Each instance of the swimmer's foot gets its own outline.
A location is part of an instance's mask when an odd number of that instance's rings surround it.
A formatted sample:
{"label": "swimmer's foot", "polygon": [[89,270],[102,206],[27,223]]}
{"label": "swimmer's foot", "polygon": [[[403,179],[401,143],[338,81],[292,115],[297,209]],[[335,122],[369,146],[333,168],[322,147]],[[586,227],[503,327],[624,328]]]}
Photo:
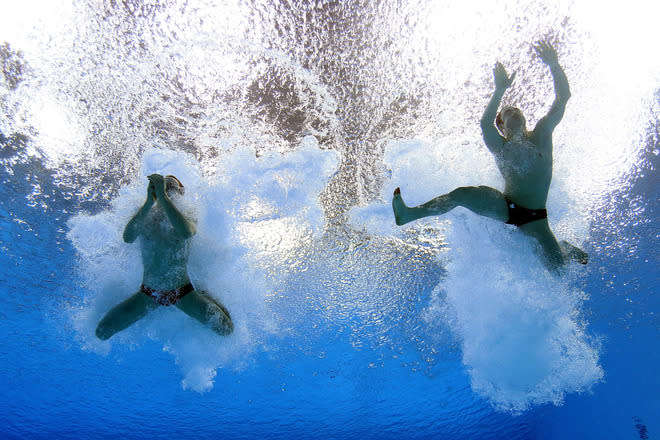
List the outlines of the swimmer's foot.
{"label": "swimmer's foot", "polygon": [[582,250],[574,246],[566,241],[561,241],[560,246],[565,257],[567,259],[575,261],[585,265],[588,264],[588,254]]}
{"label": "swimmer's foot", "polygon": [[401,195],[400,188],[396,188],[393,196],[392,203],[395,219],[396,224],[400,226],[405,224],[413,220],[409,214],[410,208],[407,207],[404,202]]}

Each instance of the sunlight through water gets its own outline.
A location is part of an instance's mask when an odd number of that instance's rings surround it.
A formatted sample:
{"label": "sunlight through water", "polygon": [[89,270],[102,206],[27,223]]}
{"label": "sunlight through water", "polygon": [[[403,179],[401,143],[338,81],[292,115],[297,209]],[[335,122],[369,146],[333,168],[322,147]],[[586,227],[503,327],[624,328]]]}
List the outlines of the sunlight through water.
{"label": "sunlight through water", "polygon": [[[536,0],[459,2],[418,0],[366,1],[179,0],[145,1],[57,1],[7,2],[0,17],[0,132],[3,148],[0,164],[11,183],[23,179],[31,211],[6,209],[2,220],[13,228],[33,225],[30,212],[47,214],[58,233],[57,249],[71,247],[76,257],[65,265],[76,283],[71,289],[55,278],[53,292],[66,292],[66,300],[48,299],[49,313],[79,355],[115,365],[131,350],[163,350],[185,392],[192,395],[217,393],[227,375],[257,374],[264,359],[280,367],[297,354],[336,389],[367,396],[415,377],[463,379],[465,389],[447,389],[433,397],[444,409],[452,394],[508,415],[564,404],[571,396],[588,394],[609,377],[603,361],[605,336],[593,328],[593,303],[603,294],[589,285],[588,277],[607,279],[606,247],[626,244],[604,244],[593,239],[599,231],[612,238],[646,215],[643,204],[617,219],[607,212],[644,166],[647,143],[657,130],[660,59],[656,53],[659,4],[640,0],[594,6],[580,0]],[[569,264],[562,276],[549,273],[538,260],[534,245],[514,228],[462,210],[396,227],[390,203],[394,189],[400,187],[408,205],[417,205],[457,187],[485,185],[502,190],[505,184],[481,136],[480,119],[494,89],[493,68],[498,60],[516,78],[501,103],[522,108],[530,128],[548,112],[554,98],[552,75],[531,46],[541,40],[554,44],[572,91],[563,119],[554,132],[553,177],[547,202],[548,220],[556,236],[590,252],[590,265]],[[237,327],[232,337],[221,339],[173,308],[162,307],[105,343],[94,336],[97,323],[109,309],[138,290],[142,277],[139,245],[123,243],[122,229],[143,202],[149,173],[175,174],[187,187],[180,208],[198,223],[187,268],[193,283],[227,306]],[[381,378],[367,393],[345,373],[353,361]],[[270,396],[276,403],[299,410],[299,405]]]}

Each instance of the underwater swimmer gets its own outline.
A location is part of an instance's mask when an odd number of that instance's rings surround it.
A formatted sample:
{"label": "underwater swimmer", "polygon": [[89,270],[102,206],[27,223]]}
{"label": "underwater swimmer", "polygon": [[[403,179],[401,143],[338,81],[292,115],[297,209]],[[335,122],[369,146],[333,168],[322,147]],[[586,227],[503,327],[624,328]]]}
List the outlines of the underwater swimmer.
{"label": "underwater swimmer", "polygon": [[515,107],[505,106],[500,113],[496,114],[503,95],[514,79],[515,73],[509,77],[503,65],[498,62],[494,69],[495,91],[481,119],[482,134],[487,147],[494,156],[497,165],[505,181],[504,193],[486,186],[470,187],[460,187],[444,195],[439,196],[417,207],[406,207],[398,187],[392,201],[396,224],[401,225],[427,216],[443,214],[461,205],[477,214],[515,225],[524,233],[536,239],[540,247],[540,254],[546,267],[555,270],[564,265],[567,258],[587,264],[588,254],[565,241],[558,243],[549,226],[547,219],[546,202],[552,175],[552,132],[562,119],[570,93],[567,77],[559,64],[556,51],[549,43],[540,42],[533,47],[543,62],[549,66],[554,80],[555,99],[548,114],[542,118],[531,132],[527,131],[525,119],[521,111]]}
{"label": "underwater swimmer", "polygon": [[185,313],[204,324],[209,324],[213,330],[222,335],[227,335],[233,332],[233,324],[227,309],[204,292],[196,291],[188,278],[187,267],[189,248],[186,241],[196,233],[195,225],[181,213],[171,199],[184,193],[184,187],[176,177],[153,174],[148,177],[147,199],[144,204],[123,230],[123,238],[126,243],[131,243],[141,236],[141,251],[144,268],[142,284],[139,291],[109,311],[99,323],[95,333],[99,339],[106,340],[145,316],[160,305],[167,306],[174,305]]}

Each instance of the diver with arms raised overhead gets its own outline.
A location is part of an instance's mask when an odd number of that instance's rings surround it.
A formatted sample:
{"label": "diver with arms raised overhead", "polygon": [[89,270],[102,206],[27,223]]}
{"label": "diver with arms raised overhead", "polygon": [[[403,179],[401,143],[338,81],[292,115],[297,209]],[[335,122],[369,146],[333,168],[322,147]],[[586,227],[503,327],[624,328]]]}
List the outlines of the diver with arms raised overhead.
{"label": "diver with arms raised overhead", "polygon": [[139,291],[109,311],[98,324],[95,335],[104,341],[142,318],[157,307],[174,305],[185,313],[202,323],[210,325],[212,329],[221,335],[227,335],[233,332],[233,324],[227,309],[204,292],[196,291],[189,280],[187,272],[187,264],[189,252],[188,239],[196,233],[196,226],[179,211],[171,199],[184,194],[184,187],[176,177],[153,174],[148,177],[147,199],[144,204],[123,230],[123,238],[126,243],[132,243],[140,236],[142,258],[144,267],[142,284]]}
{"label": "diver with arms raised overhead", "polygon": [[503,94],[513,81],[515,74],[509,77],[503,65],[498,62],[494,69],[495,91],[481,119],[481,129],[486,146],[494,156],[496,163],[505,181],[504,193],[487,186],[461,187],[416,207],[405,206],[399,187],[395,190],[392,202],[396,224],[401,225],[430,215],[441,215],[461,205],[477,214],[515,225],[526,234],[535,238],[540,246],[542,260],[548,269],[555,270],[564,265],[568,258],[587,264],[588,257],[585,252],[565,241],[558,243],[549,226],[547,219],[546,202],[552,176],[552,132],[563,117],[567,101],[571,97],[567,77],[558,62],[557,52],[549,43],[539,42],[533,47],[541,60],[549,66],[554,80],[555,99],[548,114],[539,120],[532,132],[527,131],[525,118],[518,108],[507,106],[497,113]]}

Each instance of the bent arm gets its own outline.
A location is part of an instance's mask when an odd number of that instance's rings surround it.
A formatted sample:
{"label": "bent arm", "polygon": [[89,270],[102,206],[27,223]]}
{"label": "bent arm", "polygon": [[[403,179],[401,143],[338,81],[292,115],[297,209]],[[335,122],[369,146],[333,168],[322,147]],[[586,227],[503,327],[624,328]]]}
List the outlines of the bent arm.
{"label": "bent arm", "polygon": [[504,88],[496,88],[490,101],[485,110],[480,122],[483,139],[488,149],[493,152],[499,149],[503,144],[503,139],[499,132],[496,128],[494,122],[496,118],[498,109],[503,95],[506,89]]}
{"label": "bent arm", "polygon": [[158,199],[173,227],[178,234],[185,239],[192,237],[196,232],[196,228],[194,224],[185,218],[185,216],[178,210],[169,197],[165,193]]}
{"label": "bent arm", "polygon": [[553,128],[560,122],[563,116],[567,102],[571,96],[569,85],[566,74],[560,65],[557,63],[550,66],[551,72],[553,76],[555,92],[555,99],[547,116],[549,120],[549,123],[554,124]]}
{"label": "bent arm", "polygon": [[537,124],[535,131],[541,130],[547,133],[551,133],[563,117],[566,105],[571,95],[567,76],[558,61],[556,52],[553,47],[546,43],[541,43],[536,48],[537,52],[542,59],[550,68],[554,83],[555,94],[555,98],[548,114],[541,119]]}
{"label": "bent arm", "polygon": [[492,97],[483,114],[481,120],[482,135],[487,146],[491,152],[495,153],[503,146],[504,140],[496,128],[494,124],[499,106],[504,93],[512,83],[515,77],[515,73],[509,76],[501,63],[497,62],[493,71],[494,76],[495,90]]}
{"label": "bent arm", "polygon": [[147,215],[153,204],[153,200],[150,198],[148,198],[144,205],[140,209],[133,217],[128,223],[125,228],[123,234],[123,238],[124,242],[129,243],[133,243],[137,238],[141,234],[144,221]]}

